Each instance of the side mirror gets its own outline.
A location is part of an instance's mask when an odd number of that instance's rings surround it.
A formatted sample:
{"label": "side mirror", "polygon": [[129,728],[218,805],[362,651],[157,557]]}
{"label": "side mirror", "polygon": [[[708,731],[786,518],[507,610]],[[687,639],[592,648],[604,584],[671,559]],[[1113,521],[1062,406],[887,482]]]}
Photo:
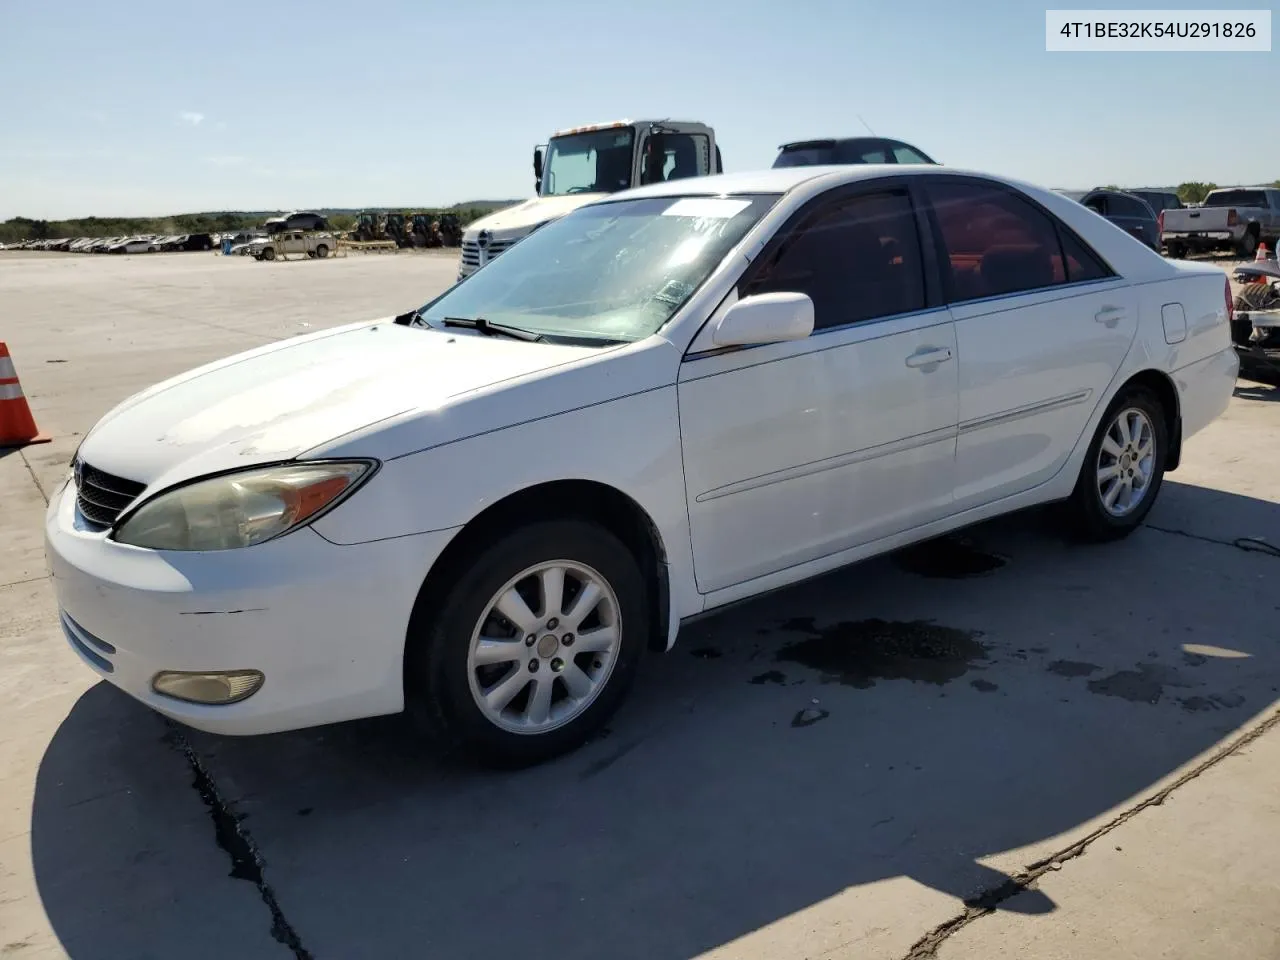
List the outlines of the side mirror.
{"label": "side mirror", "polygon": [[533,154],[533,169],[536,177],[539,183],[542,177],[543,165],[543,155],[541,147],[536,147]]}
{"label": "side mirror", "polygon": [[814,328],[814,304],[805,293],[778,292],[749,296],[734,303],[721,318],[713,332],[712,341],[717,346],[744,346],[806,339]]}

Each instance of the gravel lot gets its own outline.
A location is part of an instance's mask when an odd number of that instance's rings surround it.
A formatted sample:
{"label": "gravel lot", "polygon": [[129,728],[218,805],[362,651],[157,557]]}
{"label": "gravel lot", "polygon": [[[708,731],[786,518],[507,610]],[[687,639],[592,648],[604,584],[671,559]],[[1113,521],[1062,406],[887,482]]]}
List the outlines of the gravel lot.
{"label": "gravel lot", "polygon": [[1244,549],[1250,536],[1280,544],[1280,389],[1242,381],[1226,417],[1191,442],[1144,530],[1104,549],[1067,546],[1034,511],[788,590],[690,626],[669,656],[655,657],[608,735],[562,761],[518,774],[476,774],[443,766],[421,751],[396,717],[258,739],[220,739],[172,727],[93,677],[68,650],[58,627],[40,539],[44,494],[58,482],[81,435],[116,401],[172,373],[265,342],[417,305],[452,281],[457,261],[443,254],[372,255],[270,264],[206,254],[103,257],[0,254],[0,327],[39,423],[55,442],[0,456],[0,958],[481,958],[661,960],[702,956],[770,960],[1120,956],[1275,960],[1280,950],[1280,572],[1276,556]]}

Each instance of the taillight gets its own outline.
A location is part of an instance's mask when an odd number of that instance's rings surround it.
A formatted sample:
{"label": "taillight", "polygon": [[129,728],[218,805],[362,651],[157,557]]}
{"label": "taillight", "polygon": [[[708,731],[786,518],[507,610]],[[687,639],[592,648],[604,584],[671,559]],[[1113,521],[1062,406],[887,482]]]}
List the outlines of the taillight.
{"label": "taillight", "polygon": [[1226,313],[1228,324],[1234,323],[1234,308],[1230,280],[1229,278],[1224,278]]}
{"label": "taillight", "polygon": [[1227,226],[1236,226],[1239,222],[1239,218],[1236,209],[1229,209],[1227,215]]}
{"label": "taillight", "polygon": [[1164,217],[1164,212],[1162,209],[1157,215],[1157,222],[1158,232],[1162,234],[1163,233]]}

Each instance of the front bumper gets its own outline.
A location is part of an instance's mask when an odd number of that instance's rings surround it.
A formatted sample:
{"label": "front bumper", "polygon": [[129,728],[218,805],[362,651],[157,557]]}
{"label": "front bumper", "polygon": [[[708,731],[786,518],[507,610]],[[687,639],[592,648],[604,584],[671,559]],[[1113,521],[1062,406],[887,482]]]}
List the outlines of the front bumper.
{"label": "front bumper", "polygon": [[[159,552],[119,544],[86,526],[76,510],[74,483],[67,482],[54,496],[45,519],[46,553],[64,632],[75,653],[100,676],[160,713],[198,729],[232,735],[268,733],[394,712],[403,709],[402,663],[406,626],[422,580],[452,535],[451,531],[421,534],[359,545],[334,545],[309,527],[250,548],[211,552]],[[155,694],[150,681],[161,670],[220,671],[256,668],[266,675],[262,688],[246,700],[222,706],[188,703]]]}

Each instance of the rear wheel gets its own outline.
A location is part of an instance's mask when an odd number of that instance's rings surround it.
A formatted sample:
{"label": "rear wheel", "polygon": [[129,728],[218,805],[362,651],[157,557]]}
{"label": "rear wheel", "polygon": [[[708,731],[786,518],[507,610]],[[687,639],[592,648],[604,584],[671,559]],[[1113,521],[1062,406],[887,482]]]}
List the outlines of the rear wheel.
{"label": "rear wheel", "polygon": [[328,246],[324,244],[319,244],[315,250],[316,257],[321,258],[327,257],[329,250]]}
{"label": "rear wheel", "polygon": [[1165,412],[1159,399],[1147,388],[1136,386],[1124,389],[1107,410],[1088,449],[1075,489],[1067,506],[1067,518],[1072,533],[1080,539],[1095,541],[1114,540],[1128,535],[1142,523],[1154,503],[1163,479],[1168,443]]}
{"label": "rear wheel", "polygon": [[1256,252],[1258,244],[1258,235],[1252,230],[1248,230],[1237,246],[1237,253],[1243,257],[1252,257]]}
{"label": "rear wheel", "polygon": [[1187,249],[1185,245],[1178,243],[1168,244],[1168,254],[1170,258],[1179,259],[1184,259],[1187,255]]}
{"label": "rear wheel", "polygon": [[620,705],[632,681],[650,628],[644,581],[634,557],[618,539],[598,525],[578,519],[537,522],[506,534],[478,553],[434,603],[420,603],[409,629],[405,672],[411,712],[430,735],[446,749],[494,765],[523,767],[573,750],[599,730]]}

